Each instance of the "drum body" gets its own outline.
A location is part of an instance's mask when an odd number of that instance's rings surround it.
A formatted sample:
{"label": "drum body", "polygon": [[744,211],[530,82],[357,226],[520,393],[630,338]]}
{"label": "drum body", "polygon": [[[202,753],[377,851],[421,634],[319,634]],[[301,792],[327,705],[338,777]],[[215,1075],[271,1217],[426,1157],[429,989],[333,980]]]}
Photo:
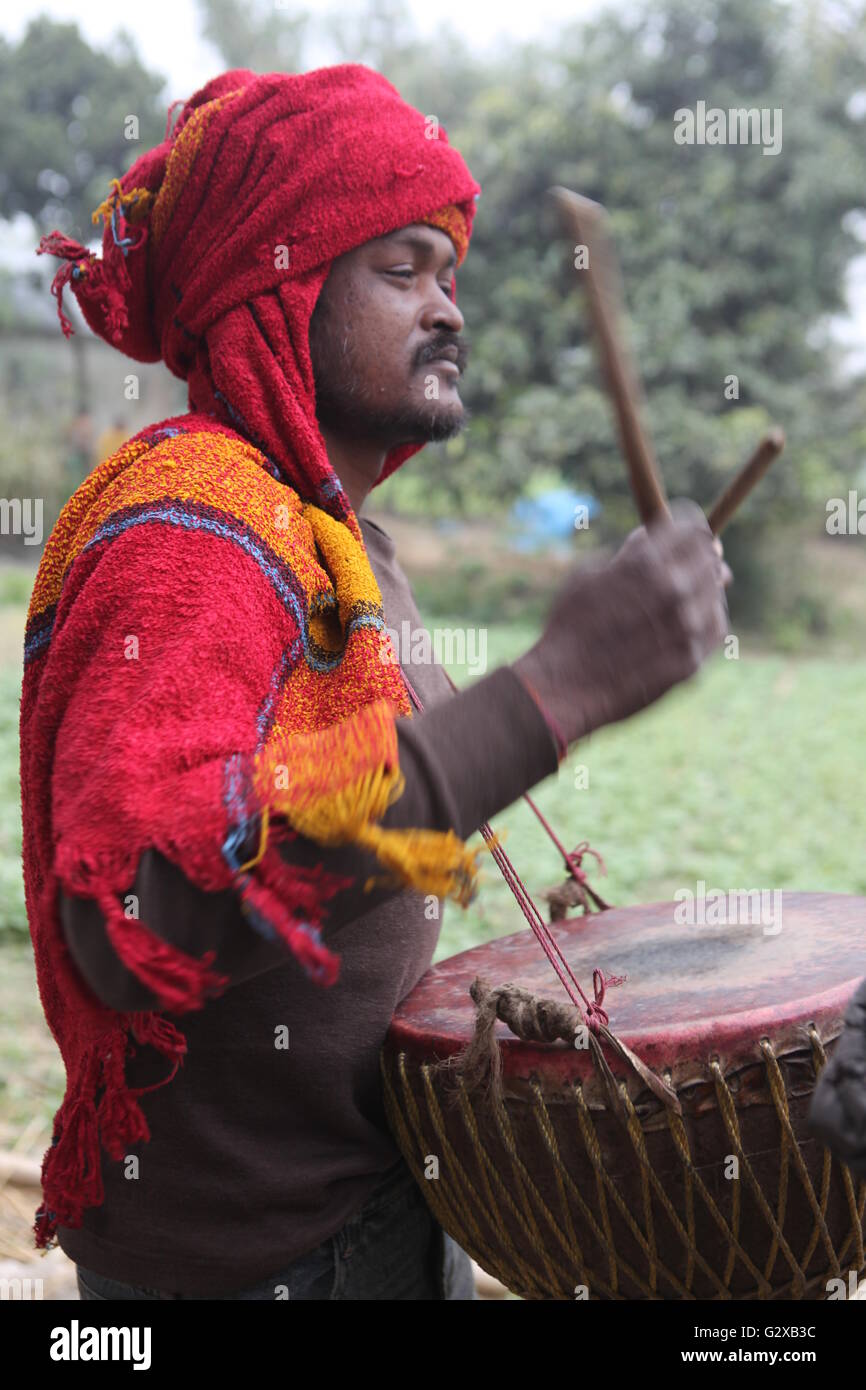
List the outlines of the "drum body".
{"label": "drum body", "polygon": [[551,928],[576,977],[587,987],[594,967],[628,979],[605,996],[611,1030],[675,1089],[683,1113],[667,1107],[624,1060],[605,1050],[625,1107],[625,1120],[616,1117],[587,1047],[523,1043],[497,1022],[503,1065],[503,1098],[498,1103],[472,1092],[434,1064],[462,1049],[472,1036],[476,1014],[468,989],[477,975],[496,985],[515,982],[546,998],[563,999],[563,990],[529,929],[450,958],[430,970],[395,1013],[382,1055],[385,1102],[391,1128],[439,1223],[489,1272],[526,1299],[820,1299],[863,1270],[866,1188],[807,1131],[806,1118],[816,1079],[842,1029],[844,1012],[866,968],[866,898],[784,892],[760,920],[743,922],[743,899],[705,913],[716,920],[681,926],[682,903],[623,908],[558,924]]}

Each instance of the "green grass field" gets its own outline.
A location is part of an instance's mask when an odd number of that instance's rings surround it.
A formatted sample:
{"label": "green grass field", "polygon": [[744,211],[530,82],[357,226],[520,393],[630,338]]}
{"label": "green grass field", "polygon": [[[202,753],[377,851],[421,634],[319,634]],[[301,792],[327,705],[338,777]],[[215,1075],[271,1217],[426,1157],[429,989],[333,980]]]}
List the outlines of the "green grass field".
{"label": "green grass field", "polygon": [[[665,899],[700,879],[720,889],[778,888],[866,893],[866,794],[866,722],[863,717],[866,662],[839,662],[766,655],[742,648],[738,661],[716,656],[698,677],[626,723],[606,729],[574,748],[559,770],[532,795],[568,849],[586,838],[606,859],[608,877],[590,877],[611,904],[622,905]],[[484,865],[485,887],[467,910],[448,904],[437,958],[525,926],[524,918],[492,859]],[[494,829],[507,832],[503,845],[532,895],[560,880],[560,857],[529,807],[522,800],[494,819]],[[516,656],[534,636],[531,630],[514,627],[489,632],[489,668]]]}
{"label": "green grass field", "polygon": [[[866,723],[863,718],[864,661],[803,660],[742,649],[739,661],[716,657],[699,677],[626,724],[607,729],[574,749],[557,774],[535,790],[535,798],[569,849],[585,838],[606,857],[608,877],[593,879],[610,903],[623,905],[668,898],[700,879],[720,889],[782,888],[866,893],[866,800],[861,789],[866,761]],[[17,734],[20,664],[7,647],[0,683],[0,938],[4,966],[0,976],[0,1145],[36,1116],[48,1119],[62,1092],[62,1069],[41,1015],[26,931],[20,865]],[[486,859],[482,891],[469,909],[447,905],[437,959],[524,926],[524,919],[492,860]],[[510,856],[533,896],[561,878],[557,853],[527,805],[521,801],[494,820]],[[517,655],[537,635],[532,628],[514,625],[488,629],[488,670]],[[576,769],[586,767],[589,787],[576,787]],[[451,668],[454,679],[465,682],[465,672]]]}

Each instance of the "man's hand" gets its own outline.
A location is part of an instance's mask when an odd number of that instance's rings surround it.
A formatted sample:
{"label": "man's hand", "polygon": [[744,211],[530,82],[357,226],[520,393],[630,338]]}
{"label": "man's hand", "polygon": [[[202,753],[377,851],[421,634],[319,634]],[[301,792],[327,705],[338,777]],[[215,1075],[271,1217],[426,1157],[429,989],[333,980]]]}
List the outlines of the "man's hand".
{"label": "man's hand", "polygon": [[582,565],[570,575],[553,604],[545,630],[533,648],[512,664],[515,671],[533,688],[569,743],[598,728],[621,720],[654,702],[673,686],[695,674],[708,655],[721,644],[729,628],[724,588],[732,576],[703,513],[693,502],[674,502],[671,519],[633,531],[612,561]]}

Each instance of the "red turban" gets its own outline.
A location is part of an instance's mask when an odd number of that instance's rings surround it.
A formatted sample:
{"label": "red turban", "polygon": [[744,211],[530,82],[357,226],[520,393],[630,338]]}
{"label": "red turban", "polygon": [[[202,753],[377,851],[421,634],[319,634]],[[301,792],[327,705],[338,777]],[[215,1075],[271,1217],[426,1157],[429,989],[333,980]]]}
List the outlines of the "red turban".
{"label": "red turban", "polygon": [[[39,250],[65,258],[53,284],[64,333],[72,332],[60,299],[68,281],[92,330],[138,362],[164,361],[174,374],[188,381],[190,409],[206,412],[243,433],[299,493],[342,519],[350,505],[328,460],[315,417],[315,393],[308,338],[310,317],[335,257],[413,222],[427,221],[448,231],[462,261],[470,236],[479,187],[443,129],[406,103],[387,79],[362,65],[346,64],[295,76],[232,70],[210,81],[186,103],[170,137],[135,162],[99,210],[105,220],[102,259],[57,231],[42,239]],[[379,482],[422,446],[413,443],[390,450]]]}

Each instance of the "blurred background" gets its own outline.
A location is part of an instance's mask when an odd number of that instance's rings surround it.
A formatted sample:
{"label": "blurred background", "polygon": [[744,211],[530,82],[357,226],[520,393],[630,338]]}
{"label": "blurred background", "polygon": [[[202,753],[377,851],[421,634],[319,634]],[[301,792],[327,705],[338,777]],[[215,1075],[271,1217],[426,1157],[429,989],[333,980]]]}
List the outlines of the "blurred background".
{"label": "blurred background", "polygon": [[[33,254],[41,234],[57,229],[98,248],[90,213],[139,154],[164,137],[167,109],[225,67],[291,71],[356,60],[380,69],[413,105],[437,117],[483,187],[470,253],[457,278],[471,360],[461,390],[473,418],[461,438],[427,449],[373,495],[369,513],[394,535],[428,627],[483,631],[489,669],[526,649],[568,564],[618,543],[636,519],[569,252],[544,205],[545,188],[563,183],[607,205],[616,241],[653,438],[669,493],[709,504],[772,423],[783,426],[787,451],[726,533],[733,648],[657,707],[580,745],[537,797],[569,848],[587,837],[608,863],[598,887],[615,904],[657,900],[698,879],[720,888],[774,887],[866,892],[863,687],[866,626],[866,515],[845,534],[827,533],[832,499],[866,499],[866,3],[862,0],[654,0],[650,5],[541,0],[505,21],[496,0],[463,0],[449,20],[421,0],[323,7],[253,0],[184,0],[126,11],[120,28],[114,5],[20,2],[0,23],[0,498],[43,498],[43,539],[85,474],[140,427],[186,409],[185,387],[162,367],[133,364],[90,335],[70,292],[63,301],[76,335],[63,339],[49,285],[59,262]],[[0,536],[0,1143],[8,1222],[0,1222],[0,1262],[26,1258],[34,1202],[7,1174],[33,1174],[63,1089],[60,1059],[45,1027],[35,988],[21,881],[17,740],[23,624],[40,548],[5,530]],[[783,146],[676,144],[673,113],[698,105],[782,109]],[[492,864],[481,897],[465,913],[448,908],[439,956],[524,925]],[[534,895],[558,881],[558,859],[527,807],[517,805],[496,823]],[[130,114],[138,118],[138,139],[124,138]],[[479,674],[451,665],[458,683]]]}

